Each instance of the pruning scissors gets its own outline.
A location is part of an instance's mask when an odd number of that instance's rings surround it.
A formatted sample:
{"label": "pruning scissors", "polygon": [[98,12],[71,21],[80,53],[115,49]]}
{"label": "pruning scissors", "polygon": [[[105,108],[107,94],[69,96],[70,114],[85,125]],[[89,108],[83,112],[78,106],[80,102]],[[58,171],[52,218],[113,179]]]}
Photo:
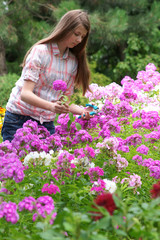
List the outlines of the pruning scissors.
{"label": "pruning scissors", "polygon": [[[96,106],[92,104],[86,104],[86,107],[91,107],[95,110],[96,110],[100,109]],[[92,111],[88,113],[92,116],[98,113],[96,112],[98,111]],[[80,119],[82,117],[80,116],[77,118]],[[85,116],[85,114],[82,115]]]}

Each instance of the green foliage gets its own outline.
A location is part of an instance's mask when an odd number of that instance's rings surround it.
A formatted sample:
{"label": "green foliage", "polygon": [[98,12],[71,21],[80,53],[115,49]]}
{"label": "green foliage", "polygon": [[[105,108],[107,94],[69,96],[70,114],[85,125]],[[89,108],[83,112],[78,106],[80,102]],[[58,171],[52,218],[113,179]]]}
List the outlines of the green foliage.
{"label": "green foliage", "polygon": [[50,25],[45,21],[37,21],[29,19],[29,20],[26,25],[25,23],[23,26],[23,36],[25,45],[23,45],[23,51],[25,55],[26,48],[28,50],[32,45],[40,39],[41,39],[47,36],[50,31],[51,33],[51,31],[53,27]]}
{"label": "green foliage", "polygon": [[80,7],[80,5],[76,2],[73,0],[68,1],[64,0],[66,1],[61,1],[60,3],[53,13],[54,17],[56,17],[57,20],[59,20],[66,12],[72,10],[81,8]]}
{"label": "green foliage", "polygon": [[[157,66],[159,66],[160,65],[160,61],[159,57],[158,50],[160,47],[159,41],[154,45],[152,46],[147,45],[143,39],[138,37],[136,34],[132,33],[133,34],[130,34],[127,42],[128,46],[125,50],[125,57],[124,61],[119,61],[114,70],[115,78],[123,78],[126,74],[134,79],[136,78],[136,72],[142,70],[140,69],[145,69],[145,66],[149,63],[153,63]],[[160,34],[159,32],[155,32],[156,37],[160,40]],[[151,51],[151,47],[152,47],[152,52],[149,51]]]}
{"label": "green foliage", "polygon": [[6,43],[10,46],[12,44],[17,42],[18,38],[17,39],[17,34],[15,26],[12,25],[8,16],[7,17],[8,7],[5,3],[5,2],[1,1],[0,4],[0,30],[1,28],[0,34],[0,38]]}
{"label": "green foliage", "polygon": [[91,74],[91,83],[96,83],[101,86],[105,86],[110,84],[112,81],[110,78],[103,74],[96,71],[96,62],[94,61],[92,61],[89,66],[90,66]]}
{"label": "green foliage", "polygon": [[15,83],[19,78],[20,77],[16,74],[9,74],[1,76],[0,77],[0,106],[4,107],[4,109],[9,98],[11,91],[15,84]]}

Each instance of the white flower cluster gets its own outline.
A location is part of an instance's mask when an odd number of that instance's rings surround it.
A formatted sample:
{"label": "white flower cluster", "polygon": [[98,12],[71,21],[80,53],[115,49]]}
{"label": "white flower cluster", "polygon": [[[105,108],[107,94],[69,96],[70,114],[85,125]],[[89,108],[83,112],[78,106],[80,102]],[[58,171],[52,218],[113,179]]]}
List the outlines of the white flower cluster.
{"label": "white flower cluster", "polygon": [[70,162],[76,165],[82,165],[82,166],[87,168],[91,168],[95,167],[95,164],[89,161],[88,157],[83,157],[85,158],[73,158],[75,159]]}
{"label": "white flower cluster", "polygon": [[[117,187],[116,183],[113,181],[107,179],[102,179],[104,183],[105,181],[105,190],[106,190],[110,193],[112,194],[116,191]],[[95,188],[95,186],[99,186],[99,184],[96,180],[93,185]]]}
{"label": "white flower cluster", "polygon": [[50,165],[52,158],[53,151],[51,151],[48,153],[44,152],[44,151],[39,153],[36,151],[32,152],[29,153],[29,154],[25,156],[23,164],[26,166],[27,166],[31,164],[36,165],[42,165],[46,166]]}

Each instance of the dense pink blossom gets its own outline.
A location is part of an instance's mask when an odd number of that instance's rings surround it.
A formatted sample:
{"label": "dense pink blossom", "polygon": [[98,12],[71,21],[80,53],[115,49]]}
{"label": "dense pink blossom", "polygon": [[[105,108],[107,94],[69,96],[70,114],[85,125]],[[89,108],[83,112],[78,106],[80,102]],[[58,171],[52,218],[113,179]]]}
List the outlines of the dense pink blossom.
{"label": "dense pink blossom", "polygon": [[76,144],[82,142],[92,142],[92,140],[93,140],[91,135],[85,130],[80,130],[78,131],[77,131],[73,140],[72,144]]}
{"label": "dense pink blossom", "polygon": [[21,201],[19,202],[18,207],[19,211],[27,210],[31,212],[37,207],[35,206],[36,202],[35,198],[31,197],[33,196],[28,196],[30,197],[26,197]]}
{"label": "dense pink blossom", "polygon": [[149,148],[144,145],[139,146],[136,150],[138,152],[142,154],[147,155],[149,150]]}
{"label": "dense pink blossom", "polygon": [[25,174],[24,173],[24,167],[18,157],[15,153],[7,153],[7,154],[2,157],[1,156],[0,167],[0,179],[1,181],[9,178],[12,179],[16,182],[21,182],[24,178]]}
{"label": "dense pink blossom", "polygon": [[104,175],[104,173],[103,169],[98,166],[93,168],[89,168],[89,170],[84,173],[84,175],[88,174],[90,178],[90,180],[91,182],[96,181],[97,181],[97,180],[99,177]]}
{"label": "dense pink blossom", "polygon": [[142,143],[142,136],[138,134],[134,134],[128,137],[124,140],[124,144],[129,146],[134,145],[132,146],[137,146],[137,145]]}
{"label": "dense pink blossom", "polygon": [[19,219],[19,214],[17,212],[17,207],[16,203],[10,202],[2,202],[2,204],[0,204],[0,218],[4,218],[3,217],[5,218],[7,222],[11,222],[12,224],[16,224]]}
{"label": "dense pink blossom", "polygon": [[130,116],[133,112],[133,110],[129,103],[126,101],[121,101],[120,103],[116,104],[116,111],[118,116],[121,117],[126,117]]}
{"label": "dense pink blossom", "polygon": [[66,82],[60,79],[56,80],[53,82],[53,89],[57,91],[60,90],[64,92],[66,91],[67,87],[67,86]]}
{"label": "dense pink blossom", "polygon": [[56,194],[58,191],[60,194],[60,191],[59,187],[54,184],[50,184],[50,186],[47,182],[46,184],[44,184],[43,188],[41,190],[43,193],[46,192],[49,194]]}

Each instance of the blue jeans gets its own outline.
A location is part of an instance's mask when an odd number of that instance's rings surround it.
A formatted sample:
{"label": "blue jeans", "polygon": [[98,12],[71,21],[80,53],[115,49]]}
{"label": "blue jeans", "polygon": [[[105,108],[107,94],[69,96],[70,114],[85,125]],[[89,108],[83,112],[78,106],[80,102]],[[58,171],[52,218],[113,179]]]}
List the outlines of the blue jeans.
{"label": "blue jeans", "polygon": [[8,111],[6,111],[3,124],[2,131],[1,133],[3,138],[3,141],[7,140],[12,141],[13,137],[14,139],[14,134],[16,133],[17,129],[22,128],[24,123],[28,120],[36,121],[38,124],[39,125],[43,126],[51,133],[49,134],[54,134],[55,132],[55,127],[53,121],[47,122],[45,122],[42,124],[38,121],[34,119],[29,116],[19,115],[21,114],[15,114]]}

